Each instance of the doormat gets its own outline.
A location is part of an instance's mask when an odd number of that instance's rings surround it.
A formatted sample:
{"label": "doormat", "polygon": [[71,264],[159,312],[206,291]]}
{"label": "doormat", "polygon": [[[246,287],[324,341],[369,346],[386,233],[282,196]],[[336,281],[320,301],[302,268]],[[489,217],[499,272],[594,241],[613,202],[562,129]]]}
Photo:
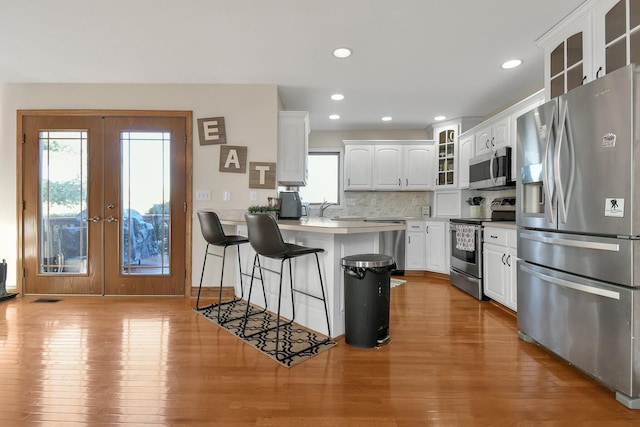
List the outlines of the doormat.
{"label": "doormat", "polygon": [[[272,330],[246,338],[242,336],[242,328],[247,305],[246,301],[241,301],[222,305],[220,318],[222,325],[219,326],[284,366],[292,367],[335,346],[336,342],[332,340],[325,342],[326,336],[320,335],[297,324],[281,325],[279,333],[281,349],[278,357],[282,358],[284,354],[292,354],[312,344],[317,346],[282,360],[276,358],[275,344],[276,332]],[[277,315],[267,312],[263,312],[249,316],[245,334],[250,335],[260,330],[276,325]],[[217,325],[217,305],[199,310],[193,309],[198,313]],[[226,319],[232,319],[239,318],[225,323]]]}
{"label": "doormat", "polygon": [[395,287],[400,285],[406,283],[406,280],[391,278],[390,285],[390,287]]}
{"label": "doormat", "polygon": [[40,298],[33,301],[31,302],[34,303],[56,303],[62,300],[58,299]]}

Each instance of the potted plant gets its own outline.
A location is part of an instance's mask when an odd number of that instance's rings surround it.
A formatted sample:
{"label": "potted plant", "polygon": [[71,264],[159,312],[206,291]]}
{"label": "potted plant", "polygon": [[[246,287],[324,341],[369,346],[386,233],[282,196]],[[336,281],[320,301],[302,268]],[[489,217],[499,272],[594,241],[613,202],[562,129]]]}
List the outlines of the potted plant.
{"label": "potted plant", "polygon": [[470,207],[470,216],[476,218],[482,217],[481,216],[481,205],[484,199],[484,197],[480,196],[474,196],[476,197],[471,197],[466,200],[466,202]]}
{"label": "potted plant", "polygon": [[255,205],[253,206],[249,206],[248,208],[248,212],[251,213],[268,213],[273,216],[277,218],[277,213],[280,209],[274,206],[262,205]]}

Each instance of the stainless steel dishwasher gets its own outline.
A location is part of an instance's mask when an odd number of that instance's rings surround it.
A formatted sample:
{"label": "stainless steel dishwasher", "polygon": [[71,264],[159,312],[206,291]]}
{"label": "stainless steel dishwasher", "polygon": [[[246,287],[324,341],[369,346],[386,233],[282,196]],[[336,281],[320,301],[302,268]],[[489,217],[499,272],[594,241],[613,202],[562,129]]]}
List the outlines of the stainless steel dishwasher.
{"label": "stainless steel dishwasher", "polygon": [[[391,271],[391,275],[404,275],[405,269],[405,265],[406,231],[404,230],[386,231],[380,232],[379,241],[379,254],[389,255],[393,257],[396,265],[396,269]],[[402,220],[364,219],[368,222],[383,223],[406,224],[406,221]]]}

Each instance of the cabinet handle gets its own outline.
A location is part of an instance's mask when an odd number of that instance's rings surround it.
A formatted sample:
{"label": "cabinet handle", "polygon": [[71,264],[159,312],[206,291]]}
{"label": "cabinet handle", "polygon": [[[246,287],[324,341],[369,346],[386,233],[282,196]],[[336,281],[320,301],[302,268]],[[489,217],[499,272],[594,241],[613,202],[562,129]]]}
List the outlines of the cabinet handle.
{"label": "cabinet handle", "polygon": [[502,257],[502,261],[503,265],[506,265],[505,260],[505,258],[506,254],[503,254]]}
{"label": "cabinet handle", "polygon": [[495,137],[492,137],[491,142],[491,146],[494,147],[495,145],[494,143]]}
{"label": "cabinet handle", "polygon": [[348,184],[350,187],[350,178],[348,178]]}
{"label": "cabinet handle", "polygon": [[602,72],[602,66],[600,66],[596,73],[596,79],[599,78],[599,73]]}
{"label": "cabinet handle", "polygon": [[490,235],[490,238],[495,239],[497,239],[499,237],[495,235]]}
{"label": "cabinet handle", "polygon": [[426,232],[428,235],[429,231],[429,226],[426,226]]}
{"label": "cabinet handle", "polygon": [[507,260],[507,264],[510,268],[511,266],[510,261],[511,255],[508,255]]}
{"label": "cabinet handle", "polygon": [[405,185],[408,186],[408,179],[406,179],[406,181]]}
{"label": "cabinet handle", "polygon": [[398,182],[398,186],[401,186],[401,180],[399,177]]}
{"label": "cabinet handle", "polygon": [[490,148],[489,145],[490,141],[488,138],[485,143],[485,147],[488,149]]}
{"label": "cabinet handle", "polygon": [[411,237],[409,236],[408,236],[408,244],[412,243],[411,242],[410,239],[411,241]]}
{"label": "cabinet handle", "polygon": [[584,85],[584,81],[585,82],[587,78],[586,74],[584,77],[583,75],[583,78],[581,82],[581,85]]}

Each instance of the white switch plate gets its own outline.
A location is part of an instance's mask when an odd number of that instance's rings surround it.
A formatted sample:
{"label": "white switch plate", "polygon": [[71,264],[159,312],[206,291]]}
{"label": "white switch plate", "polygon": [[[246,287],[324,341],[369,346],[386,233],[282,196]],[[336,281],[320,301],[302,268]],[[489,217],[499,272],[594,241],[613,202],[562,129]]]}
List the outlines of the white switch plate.
{"label": "white switch plate", "polygon": [[226,201],[230,201],[231,197],[230,191],[228,190],[224,190],[223,193],[223,200]]}
{"label": "white switch plate", "polygon": [[210,201],[211,199],[211,191],[209,190],[197,190],[195,194],[195,199],[198,201]]}
{"label": "white switch plate", "polygon": [[250,193],[250,201],[257,201],[257,191],[253,190],[251,190]]}

